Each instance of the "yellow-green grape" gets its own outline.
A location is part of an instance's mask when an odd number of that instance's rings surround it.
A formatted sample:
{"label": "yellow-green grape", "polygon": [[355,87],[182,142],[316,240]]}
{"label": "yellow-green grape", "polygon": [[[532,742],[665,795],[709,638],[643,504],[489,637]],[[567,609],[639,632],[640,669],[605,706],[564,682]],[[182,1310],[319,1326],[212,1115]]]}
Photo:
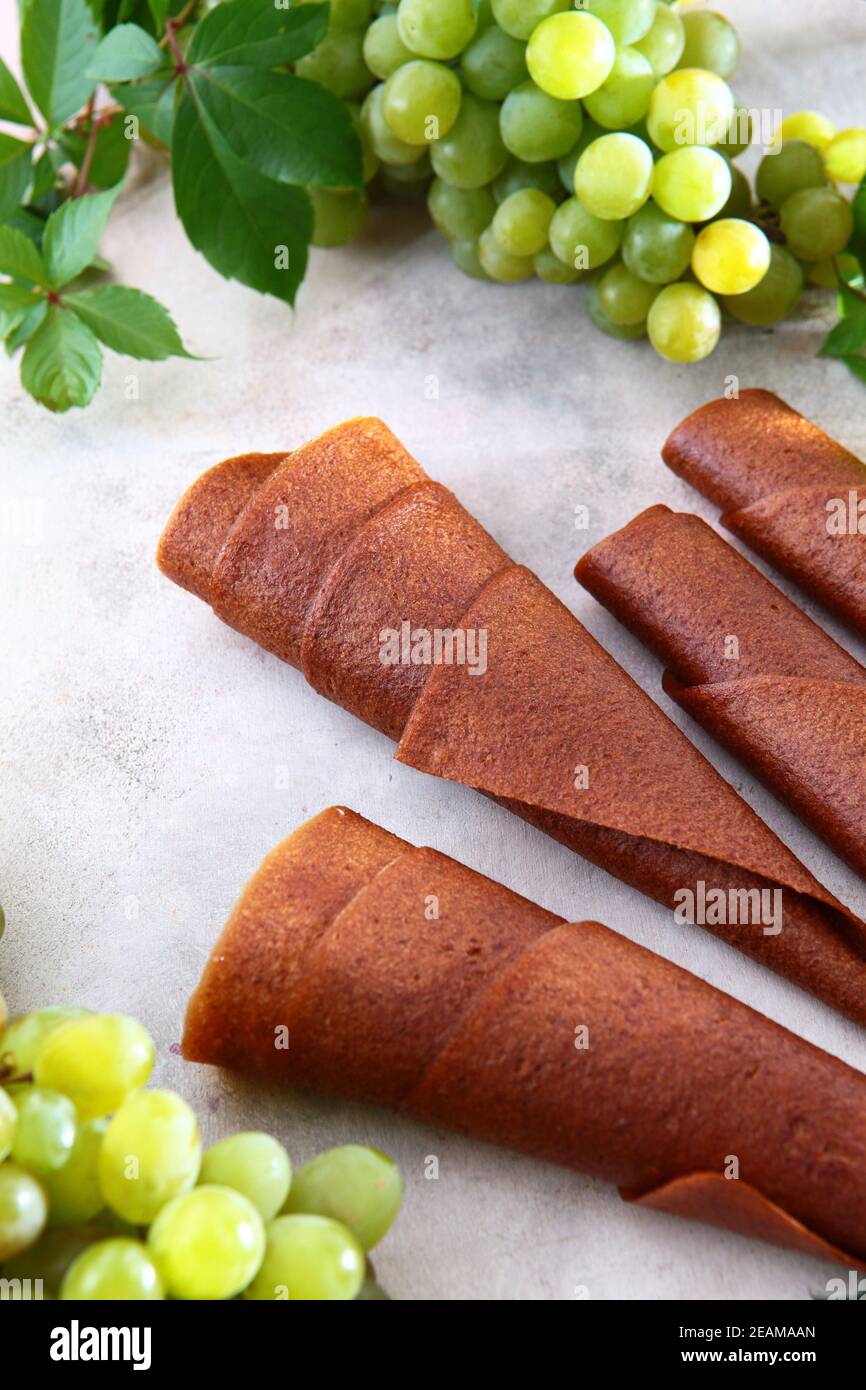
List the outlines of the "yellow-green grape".
{"label": "yellow-green grape", "polygon": [[380,166],[380,161],[373,150],[362,124],[360,102],[348,102],[346,105],[359,138],[362,154],[362,177],[365,184],[369,183],[375,176]]}
{"label": "yellow-green grape", "polygon": [[866,174],[866,128],[848,128],[833,136],[823,151],[826,170],[829,177],[835,181],[847,184],[859,184]]}
{"label": "yellow-green grape", "polygon": [[63,1165],[71,1153],[76,1134],[76,1110],[70,1099],[58,1091],[32,1085],[21,1085],[14,1088],[11,1096],[17,1112],[17,1120],[11,1158],[38,1178]]}
{"label": "yellow-green grape", "polygon": [[13,1163],[7,1162],[0,1166],[0,1263],[12,1258],[35,1243],[44,1228],[47,1215],[47,1204],[44,1192],[40,1184],[32,1175]]}
{"label": "yellow-green grape", "polygon": [[375,76],[381,80],[385,80],[403,64],[413,59],[415,55],[401,39],[396,12],[392,14],[382,15],[373,22],[364,35],[362,53],[366,65]]}
{"label": "yellow-green grape", "polygon": [[599,295],[599,284],[594,280],[587,286],[586,306],[591,320],[594,326],[607,335],[620,340],[635,340],[645,337],[647,331],[646,320],[633,324],[617,324],[608,318],[601,306]]}
{"label": "yellow-green grape", "polygon": [[43,1175],[42,1180],[49,1202],[49,1226],[56,1226],[64,1224],[90,1221],[102,1210],[104,1203],[99,1178],[99,1156],[103,1138],[108,1122],[104,1117],[79,1123],[70,1153],[61,1166]]}
{"label": "yellow-green grape", "polygon": [[622,243],[623,262],[640,278],[653,284],[666,284],[678,280],[689,267],[695,236],[691,225],[667,215],[651,200],[628,220]]}
{"label": "yellow-green grape", "polygon": [[484,100],[502,101],[513,87],[526,80],[528,75],[525,56],[525,44],[507,34],[495,23],[480,32],[463,52],[460,62],[461,79],[466,89]]}
{"label": "yellow-green grape", "polygon": [[698,285],[680,282],[668,285],[661,290],[649,310],[647,321],[647,331],[654,348],[663,357],[672,362],[691,362],[700,360],[709,355],[718,343],[721,330],[721,315],[716,301],[710,293]]}
{"label": "yellow-green grape", "polygon": [[118,1014],[92,1016],[67,1022],[52,1030],[39,1047],[34,1066],[34,1076],[38,1085],[63,1092],[73,1101],[81,1118],[94,1118],[114,1111],[128,1093],[145,1085],[152,1071],[155,1054],[154,1044],[147,1030],[136,1019]]}
{"label": "yellow-green grape", "polygon": [[557,161],[557,169],[561,184],[569,196],[574,192],[574,179],[577,162],[584,150],[595,140],[607,133],[604,129],[590,119],[585,119],[580,137],[571,150]]}
{"label": "yellow-green grape", "polygon": [[712,145],[725,139],[734,113],[735,105],[732,92],[725,81],[713,73],[698,69],[686,68],[677,70],[662,78],[652,93],[646,118],[648,130],[653,143],[665,152],[672,152],[680,147]]}
{"label": "yellow-green grape", "polygon": [[654,0],[587,0],[579,6],[585,9],[600,19],[609,30],[618,45],[629,44],[642,37],[648,32],[655,18],[655,7]]}
{"label": "yellow-green grape", "polygon": [[730,159],[735,159],[745,151],[751,143],[753,132],[752,116],[748,109],[741,106],[736,106],[724,138],[713,147]]}
{"label": "yellow-green grape", "polygon": [[446,134],[456,120],[460,109],[462,90],[458,76],[442,63],[417,59],[400,67],[386,80],[382,100],[382,113],[395,136],[405,143],[424,146]]}
{"label": "yellow-green grape", "polygon": [[462,273],[473,278],[484,280],[490,279],[481,262],[477,238],[454,239],[449,245],[449,251],[452,261]]}
{"label": "yellow-green grape", "polygon": [[693,249],[691,265],[696,278],[707,288],[717,294],[735,296],[754,288],[763,278],[770,266],[770,243],[764,232],[752,222],[734,218],[714,220],[699,232]]}
{"label": "yellow-green grape", "polygon": [[298,76],[319,83],[344,100],[364,97],[375,79],[363,59],[363,31],[331,29],[312,52],[301,57],[296,63],[295,70]]}
{"label": "yellow-green grape", "polygon": [[128,1239],[113,1239],[93,1244],[82,1252],[69,1267],[61,1285],[60,1296],[63,1301],[161,1301],[165,1295],[159,1274],[145,1247],[139,1241]]}
{"label": "yellow-green grape", "polygon": [[[4,1032],[8,1019],[8,1009],[5,998],[0,992],[0,1038]],[[2,908],[0,908],[0,937],[2,937],[3,931],[2,912]]]}
{"label": "yellow-green grape", "polygon": [[478,242],[479,260],[488,277],[501,283],[514,283],[531,278],[534,274],[533,257],[516,256],[504,250],[494,233],[491,226],[481,233]]}
{"label": "yellow-green grape", "polygon": [[681,58],[682,66],[709,70],[726,79],[734,74],[739,58],[739,43],[737,32],[727,19],[715,12],[703,10],[683,10],[682,19],[685,30],[685,46]]}
{"label": "yellow-green grape", "polygon": [[399,1168],[390,1157],[379,1150],[356,1144],[348,1144],[325,1150],[297,1170],[283,1213],[303,1213],[329,1217],[342,1223],[355,1237],[365,1251],[372,1249],[389,1230],[399,1210],[403,1193],[403,1184]]}
{"label": "yellow-green grape", "polygon": [[836,133],[836,127],[823,114],[812,111],[804,111],[791,114],[784,118],[775,136],[775,144],[792,139],[802,140],[820,150],[824,150]]}
{"label": "yellow-green grape", "polygon": [[492,0],[492,11],[498,25],[510,36],[526,41],[541,22],[549,16],[572,8],[571,0]]}
{"label": "yellow-green grape", "polygon": [[805,188],[823,186],[826,182],[826,174],[823,160],[819,151],[802,140],[790,140],[765,155],[758,166],[755,181],[755,188],[759,199],[770,204],[778,210],[790,195]]}
{"label": "yellow-green grape", "polygon": [[560,285],[577,283],[584,277],[585,273],[563,263],[549,246],[542,249],[533,259],[535,274],[542,282]]}
{"label": "yellow-green grape", "polygon": [[795,257],[784,247],[772,245],[770,265],[765,275],[753,289],[722,300],[725,309],[734,317],[744,323],[755,326],[770,326],[790,316],[797,306],[803,289],[803,272]]}
{"label": "yellow-green grape", "polygon": [[[502,202],[513,193],[525,188],[535,188],[548,195],[557,203],[562,200],[562,191],[557,164],[552,161],[530,163],[511,157],[508,163],[491,185],[491,191],[497,204]],[[568,191],[573,192],[573,181]]]}
{"label": "yellow-green grape", "polygon": [[128,1096],[111,1120],[104,1136],[99,1159],[100,1184],[106,1203],[120,1216],[136,1225],[148,1225],[168,1201],[188,1190],[195,1184],[201,1161],[201,1146],[196,1115],[176,1093],[159,1090],[146,1090]]}
{"label": "yellow-green grape", "polygon": [[50,1032],[61,1024],[71,1020],[90,1016],[88,1010],[69,1006],[53,1006],[15,1017],[7,1027],[0,1041],[0,1071],[11,1078],[24,1076],[33,1071],[36,1055],[44,1039]]}
{"label": "yellow-green grape", "polygon": [[247,1300],[262,1301],[304,1300],[309,1301],[347,1301],[356,1299],[364,1280],[365,1255],[358,1241],[341,1223],[322,1216],[297,1214],[278,1217],[266,1227],[266,1251],[260,1270],[242,1296]]}
{"label": "yellow-green grape", "polygon": [[808,267],[806,278],[808,284],[827,289],[837,289],[841,277],[848,283],[858,284],[862,287],[863,277],[857,258],[849,253],[841,253],[835,257],[814,263]]}
{"label": "yellow-green grape", "polygon": [[650,308],[660,290],[659,286],[642,280],[619,261],[602,274],[598,282],[598,293],[599,305],[609,321],[620,326],[634,326],[645,323]]}
{"label": "yellow-green grape", "polygon": [[671,216],[686,222],[700,222],[709,220],[721,210],[731,193],[732,181],[730,166],[724,158],[715,151],[699,146],[688,146],[665,155],[656,163],[653,181],[653,197],[660,207]]}
{"label": "yellow-green grape", "polygon": [[551,248],[561,261],[569,267],[583,271],[595,269],[611,258],[619,248],[625,226],[624,222],[601,219],[593,216],[576,197],[567,200],[558,208],[551,222],[549,238]]}
{"label": "yellow-green grape", "polygon": [[148,1231],[147,1246],[169,1296],[188,1301],[232,1299],[245,1288],[260,1269],[265,1250],[265,1228],[259,1211],[245,1196],[228,1187],[205,1185],[179,1196],[162,1208]]}
{"label": "yellow-green grape", "polygon": [[649,62],[654,74],[658,78],[664,76],[675,68],[681,57],[685,43],[685,31],[682,19],[679,14],[663,0],[657,0],[653,24],[644,36],[634,41],[633,45]]}
{"label": "yellow-green grape", "polygon": [[496,203],[490,188],[460,189],[452,187],[439,178],[434,178],[428,194],[428,208],[435,226],[450,240],[463,241],[476,239],[490,224],[496,210]]}
{"label": "yellow-green grape", "polygon": [[747,178],[735,165],[731,165],[732,187],[728,199],[716,217],[724,217],[749,218],[752,211],[752,194],[751,187]]}
{"label": "yellow-green grape", "polygon": [[789,196],[781,207],[780,218],[782,231],[789,249],[799,260],[812,261],[822,260],[834,256],[845,247],[854,230],[854,219],[851,207],[847,200],[831,186],[818,188],[806,188]]}
{"label": "yellow-green grape", "polygon": [[514,192],[500,204],[492,220],[493,233],[503,250],[516,257],[532,257],[547,245],[549,228],[556,206],[552,198],[538,189],[526,188]]}
{"label": "yellow-green grape", "polygon": [[578,102],[560,100],[543,91],[532,80],[519,85],[510,92],[501,107],[499,115],[501,135],[507,150],[520,159],[532,163],[559,159],[570,151],[581,135],[583,120],[582,108]]}
{"label": "yellow-green grape", "polygon": [[382,166],[382,185],[386,192],[405,201],[417,201],[424,197],[432,177],[432,171],[428,154],[422,160],[412,165]]}
{"label": "yellow-green grape", "polygon": [[225,1137],[204,1152],[198,1183],[230,1188],[246,1197],[256,1208],[265,1221],[272,1219],[280,1210],[287,1197],[291,1183],[291,1163],[285,1148],[268,1133],[244,1132]]}
{"label": "yellow-green grape", "polygon": [[461,188],[477,188],[489,184],[499,173],[507,162],[508,152],[502,139],[499,122],[499,107],[494,103],[485,102],[467,92],[463,97],[457,121],[447,134],[431,146],[430,156],[434,172],[451,185]]}
{"label": "yellow-green grape", "polygon": [[0,1162],[4,1161],[11,1153],[17,1122],[17,1109],[8,1092],[0,1087]]}
{"label": "yellow-green grape", "polygon": [[[348,29],[362,27],[369,23],[373,7],[370,0],[330,0],[329,29]],[[323,3],[325,0],[291,0],[291,5],[297,5],[303,3]]]}
{"label": "yellow-green grape", "polygon": [[652,152],[645,142],[628,133],[619,132],[603,136],[589,145],[578,160],[575,172],[575,191],[582,205],[596,217],[609,220],[619,220],[632,216],[650,197],[654,173]]}
{"label": "yellow-green grape", "polygon": [[400,0],[397,12],[399,31],[405,44],[419,57],[447,60],[456,57],[471,40],[475,32],[476,22],[471,0]]}
{"label": "yellow-green grape", "polygon": [[616,47],[609,31],[603,23],[592,15],[584,12],[571,12],[554,15],[542,21],[532,33],[526,49],[526,60],[530,75],[541,90],[561,100],[575,100],[595,91],[606,79],[614,64]]}
{"label": "yellow-green grape", "polygon": [[389,165],[403,165],[410,164],[422,159],[425,151],[423,147],[412,145],[398,139],[393,133],[384,116],[383,105],[384,83],[379,83],[366,97],[361,108],[361,125],[370,147],[378,159]]}
{"label": "yellow-green grape", "polygon": [[618,49],[613,67],[603,84],[584,99],[584,108],[599,125],[608,129],[622,129],[634,125],[646,115],[656,80],[648,60],[634,48],[623,47]]}

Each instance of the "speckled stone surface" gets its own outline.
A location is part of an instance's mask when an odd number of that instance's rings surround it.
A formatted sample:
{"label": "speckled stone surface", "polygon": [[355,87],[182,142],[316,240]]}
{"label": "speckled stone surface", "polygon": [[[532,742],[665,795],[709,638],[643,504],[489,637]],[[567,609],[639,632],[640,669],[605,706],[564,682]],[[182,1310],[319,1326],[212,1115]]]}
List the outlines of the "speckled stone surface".
{"label": "speckled stone surface", "polygon": [[[137,188],[114,218],[104,247],[122,280],[158,294],[172,309],[191,348],[216,360],[147,365],[107,356],[104,384],[91,409],[55,419],[32,405],[8,365],[1,371],[4,633],[0,710],[3,773],[2,894],[9,925],[0,949],[0,987],[15,1010],[63,1000],[138,1014],[158,1039],[157,1082],[181,1090],[201,1111],[208,1140],[238,1127],[266,1126],[284,1138],[297,1161],[332,1143],[357,1138],[393,1151],[407,1174],[406,1209],[376,1257],[380,1277],[395,1297],[448,1299],[807,1298],[835,1271],[815,1261],[626,1206],[604,1185],[358,1106],[262,1087],[182,1063],[176,1051],[184,1005],[236,894],[266,852],[305,816],[341,801],[415,843],[430,843],[568,918],[595,917],[685,966],[864,1070],[866,1039],[853,1025],[705,934],[672,925],[669,914],[475,794],[393,763],[384,738],[315,694],[298,674],[246,641],[157,573],[152,557],[161,526],[184,487],[214,460],[251,449],[286,450],[344,417],[377,413],[517,560],[529,564],[659,702],[825,884],[863,916],[866,892],[853,874],[660,692],[661,666],[572,580],[572,564],[585,548],[656,500],[712,519],[712,508],[662,466],[658,450],[673,424],[737,375],[742,385],[768,385],[862,456],[866,453],[866,395],[840,365],[813,359],[829,309],[819,299],[798,322],[772,334],[733,327],[710,360],[694,368],[665,366],[644,345],[607,341],[588,326],[577,291],[533,284],[504,289],[466,280],[451,268],[442,242],[417,214],[379,213],[352,250],[317,254],[295,313],[218,278],[188,246],[173,217],[169,186],[158,180]],[[866,12],[860,0],[772,0],[760,7],[729,0],[745,46],[735,90],[745,105],[823,109],[841,126],[863,122]],[[15,59],[9,12],[0,27],[3,56]],[[826,627],[862,660],[866,651],[828,619]],[[575,529],[575,507],[589,506],[589,530]],[[439,1179],[424,1178],[427,1156],[439,1157]]]}

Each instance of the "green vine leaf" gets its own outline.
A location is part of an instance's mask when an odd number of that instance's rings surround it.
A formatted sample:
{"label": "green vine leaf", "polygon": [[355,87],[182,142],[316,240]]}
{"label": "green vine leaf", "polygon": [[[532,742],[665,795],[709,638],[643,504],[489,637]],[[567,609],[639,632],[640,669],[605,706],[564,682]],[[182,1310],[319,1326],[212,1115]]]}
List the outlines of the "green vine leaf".
{"label": "green vine leaf", "polygon": [[0,223],[5,222],[22,201],[31,181],[32,167],[32,146],[0,131]]}
{"label": "green vine leaf", "polygon": [[97,254],[100,240],[109,216],[120,189],[119,185],[108,190],[68,201],[49,217],[46,226],[42,249],[49,276],[49,286],[56,290],[69,283],[89,265]]}
{"label": "green vine leaf", "polygon": [[24,96],[14,76],[4,61],[0,57],[0,119],[26,126],[32,126],[32,116]]}
{"label": "green vine leaf", "polygon": [[152,36],[135,24],[123,24],[110,31],[100,43],[90,63],[87,75],[94,80],[104,82],[120,82],[149,76],[168,66],[165,55]]}
{"label": "green vine leaf", "polygon": [[[125,174],[131,153],[132,141],[126,138],[122,117],[116,116],[99,124],[93,146],[88,178],[90,184],[100,189],[108,189],[121,181]],[[88,142],[87,136],[71,131],[64,131],[59,136],[58,143],[64,154],[80,169],[86,157]]]}
{"label": "green vine leaf", "polygon": [[22,231],[8,226],[0,226],[0,274],[7,275],[15,279],[22,280],[47,288],[49,283],[49,272],[42,255],[32,239]]}
{"label": "green vine leaf", "polygon": [[185,349],[170,314],[157,300],[142,291],[120,286],[107,285],[63,295],[63,303],[81,319],[104,345],[119,353],[141,360],[163,360],[172,356],[189,358],[193,356]]}
{"label": "green vine leaf", "polygon": [[68,119],[86,104],[94,88],[94,81],[85,75],[98,41],[98,26],[85,0],[24,0],[21,35],[21,56],[25,79],[30,93],[49,125],[54,126]]}
{"label": "green vine leaf", "polygon": [[6,337],[5,346],[7,355],[11,357],[17,350],[28,342],[46,317],[48,309],[48,305],[46,299],[40,299],[18,326]]}
{"label": "green vine leaf", "polygon": [[272,0],[249,0],[245,3],[236,1],[219,5],[208,13],[196,28],[187,53],[187,63],[197,66],[247,66],[271,68],[294,61],[312,51],[326,34],[329,20],[329,6],[318,3],[300,5],[290,9],[276,7]]}
{"label": "green vine leaf", "polygon": [[37,305],[33,290],[24,285],[12,284],[0,284],[0,337],[4,338],[19,326],[27,316]]}
{"label": "green vine leaf", "polygon": [[21,380],[24,387],[37,401],[52,411],[62,413],[74,406],[85,406],[90,402],[100,382],[102,369],[102,355],[97,338],[89,327],[72,312],[52,303],[42,322],[26,345],[21,364]]}
{"label": "green vine leaf", "polygon": [[838,299],[840,320],[828,334],[819,351],[819,356],[830,356],[845,357],[858,352],[866,345],[866,297],[844,285],[839,290]]}
{"label": "green vine leaf", "polygon": [[167,146],[171,144],[178,85],[174,80],[157,79],[138,83],[122,84],[112,88],[112,93],[128,114],[134,116],[163,144]]}

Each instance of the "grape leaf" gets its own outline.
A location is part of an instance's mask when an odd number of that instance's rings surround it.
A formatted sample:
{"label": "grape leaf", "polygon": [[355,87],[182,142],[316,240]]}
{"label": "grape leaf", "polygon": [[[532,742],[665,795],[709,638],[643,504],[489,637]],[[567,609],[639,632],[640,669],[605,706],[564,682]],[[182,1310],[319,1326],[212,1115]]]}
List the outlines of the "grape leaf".
{"label": "grape leaf", "polygon": [[168,69],[165,55],[151,35],[135,24],[123,24],[111,30],[100,43],[90,63],[87,75],[97,81],[108,82],[126,81],[151,75],[163,68]]}
{"label": "grape leaf", "polygon": [[839,289],[838,300],[841,317],[839,321],[828,334],[817,355],[846,357],[857,352],[866,345],[866,298],[844,285]]}
{"label": "grape leaf", "polygon": [[154,24],[158,31],[162,30],[170,9],[170,0],[148,0],[148,5]]}
{"label": "grape leaf", "polygon": [[48,269],[39,250],[30,237],[20,230],[4,225],[0,230],[0,274],[7,275],[20,280],[25,280],[47,288],[49,281]]}
{"label": "grape leaf", "polygon": [[[88,174],[89,183],[100,189],[107,189],[118,183],[124,176],[130,155],[132,142],[126,138],[122,119],[116,116],[98,127]],[[77,132],[63,131],[59,138],[59,143],[67,157],[80,169],[84,161],[88,145],[88,137]]]}
{"label": "grape leaf", "polygon": [[55,189],[57,182],[59,170],[63,162],[63,155],[52,146],[45,149],[33,168],[33,180],[28,199],[29,203],[38,203]]}
{"label": "grape leaf", "polygon": [[196,27],[187,54],[187,64],[204,67],[217,65],[271,68],[293,61],[314,49],[328,30],[329,6],[319,3],[305,4],[289,9],[276,7],[273,0],[234,0],[234,3],[224,3],[211,10]]}
{"label": "grape leaf", "polygon": [[170,314],[158,301],[146,293],[126,287],[105,285],[78,292],[64,294],[63,301],[93,332],[102,343],[116,352],[142,360],[163,360],[169,357],[192,357],[184,347]]}
{"label": "grape leaf", "polygon": [[203,254],[220,274],[292,304],[304,275],[313,223],[312,207],[304,190],[265,178],[255,169],[237,158],[206,114],[201,120],[187,91],[178,106],[173,142],[172,173],[176,207],[191,244]]}
{"label": "grape leaf", "polygon": [[56,305],[51,305],[44,319],[26,346],[21,364],[21,380],[24,387],[37,401],[52,411],[63,412],[74,406],[86,406],[92,398],[99,384],[102,368],[102,355],[97,338],[89,327],[74,314]]}
{"label": "grape leaf", "polygon": [[33,148],[28,144],[0,131],[0,223],[5,222],[22,200],[30,183],[32,167],[31,162]]}
{"label": "grape leaf", "polygon": [[18,326],[6,337],[5,348],[8,356],[12,356],[16,350],[30,340],[47,315],[48,307],[47,301],[43,298],[37,301],[35,305]]}
{"label": "grape leaf", "polygon": [[26,101],[14,76],[4,61],[0,57],[0,119],[6,120],[16,124],[28,126],[32,125],[32,116]]}
{"label": "grape leaf", "polygon": [[187,90],[201,122],[206,116],[219,131],[234,155],[273,180],[303,186],[363,188],[360,147],[347,105],[318,84],[291,75],[248,68],[222,68],[192,69],[187,73]]}
{"label": "grape leaf", "polygon": [[173,80],[167,82],[161,79],[138,83],[124,84],[112,88],[112,93],[127,113],[134,116],[160,141],[167,146],[171,144],[177,89],[177,83]]}
{"label": "grape leaf", "polygon": [[89,265],[98,251],[99,243],[112,208],[120,189],[118,185],[103,192],[69,200],[50,216],[47,222],[43,242],[43,253],[49,274],[51,288],[58,289],[69,283]]}
{"label": "grape leaf", "polygon": [[27,0],[23,13],[21,33],[21,56],[24,73],[30,93],[50,125],[55,125],[69,118],[85,104],[93,91],[94,81],[85,75],[98,39],[98,26],[85,0]]}
{"label": "grape leaf", "polygon": [[33,291],[24,285],[10,284],[0,284],[0,337],[4,338],[17,327],[38,304]]}

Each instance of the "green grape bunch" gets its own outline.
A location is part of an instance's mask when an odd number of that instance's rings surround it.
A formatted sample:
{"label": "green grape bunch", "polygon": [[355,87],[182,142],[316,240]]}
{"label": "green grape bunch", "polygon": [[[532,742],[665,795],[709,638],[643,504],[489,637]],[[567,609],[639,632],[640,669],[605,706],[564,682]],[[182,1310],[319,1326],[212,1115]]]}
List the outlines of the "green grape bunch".
{"label": "green grape bunch", "polygon": [[100,1015],[75,1007],[48,1007],[10,1020],[1,1006],[0,1019],[0,1277],[39,1296],[64,1300],[362,1300],[387,1298],[375,1279],[368,1252],[384,1238],[398,1213],[404,1192],[399,1168],[385,1153],[356,1143],[325,1150],[294,1171],[284,1144],[265,1132],[236,1132],[203,1150],[197,1119],[189,1104],[174,1092],[148,1087],[155,1059],[154,1041],[138,1021],[125,1015]]}
{"label": "green grape bunch", "polygon": [[425,196],[434,225],[447,238],[454,264],[469,276],[507,284],[537,278],[556,285],[586,281],[591,323],[614,338],[648,338],[659,355],[673,362],[696,362],[714,351],[725,316],[753,326],[770,327],[794,313],[807,284],[837,290],[843,318],[821,351],[839,356],[866,381],[866,300],[863,277],[866,249],[866,129],[837,130],[823,115],[806,111],[786,116],[760,163],[753,189],[735,161],[752,142],[753,120],[730,86],[741,48],[735,28],[721,14],[658,0],[425,0],[400,0],[397,5],[359,0],[333,0],[327,38],[295,67],[347,101],[362,144],[365,190],[315,189],[313,243],[336,246],[356,236],[378,188],[403,198]]}

